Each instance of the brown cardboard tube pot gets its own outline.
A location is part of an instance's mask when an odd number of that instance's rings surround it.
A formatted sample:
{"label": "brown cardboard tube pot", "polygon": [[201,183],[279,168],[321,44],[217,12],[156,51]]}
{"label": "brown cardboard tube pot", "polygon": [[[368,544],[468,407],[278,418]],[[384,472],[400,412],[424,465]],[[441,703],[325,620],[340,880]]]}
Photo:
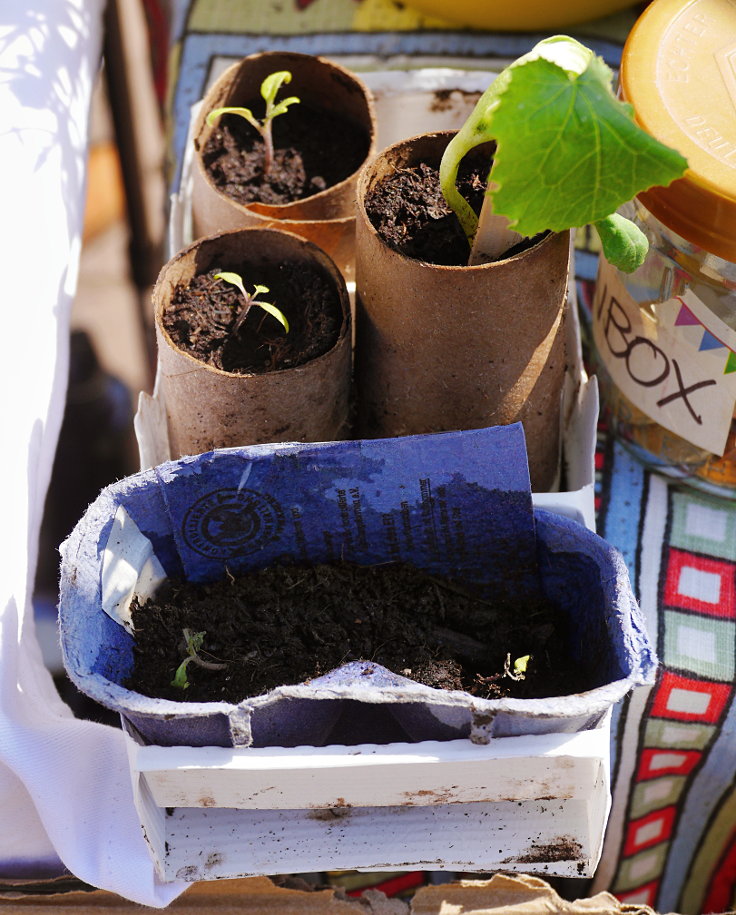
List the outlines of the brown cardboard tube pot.
{"label": "brown cardboard tube pot", "polygon": [[[364,437],[384,437],[484,427],[522,421],[525,430],[533,489],[547,491],[557,479],[560,447],[560,398],[566,367],[564,323],[569,256],[569,233],[548,234],[521,244],[495,262],[467,267],[467,249],[455,265],[431,263],[395,250],[383,238],[369,214],[371,193],[402,170],[431,166],[435,171],[452,133],[445,132],[412,138],[385,149],[362,173],[358,189],[356,240],[356,385],[359,434]],[[448,220],[457,221],[442,198],[436,181],[439,200],[429,207],[431,224],[419,230],[444,236],[453,234]],[[480,147],[477,167],[485,184],[493,149]],[[401,220],[407,208],[395,195],[388,206],[389,221]],[[457,224],[462,243],[468,246]]]}
{"label": "brown cardboard tube pot", "polygon": [[[228,68],[207,93],[194,125],[195,158],[193,172],[193,226],[196,237],[224,230],[249,226],[280,226],[320,245],[344,272],[353,275],[354,201],[359,170],[375,151],[376,120],[371,96],[362,82],[348,70],[322,57],[288,52],[266,52],[250,56]],[[300,101],[273,119],[274,161],[267,183],[263,179],[262,145],[256,129],[241,116],[225,113],[208,126],[207,114],[221,107],[248,107],[259,121],[264,116],[265,102],[259,91],[264,78],[277,71],[289,71],[292,80],[278,91],[276,102],[295,95]]]}
{"label": "brown cardboard tube pot", "polygon": [[[242,229],[204,237],[180,252],[162,269],[153,292],[159,367],[158,388],[166,410],[171,457],[200,453],[217,447],[290,441],[315,442],[344,438],[348,435],[351,368],[350,306],[344,279],[331,259],[317,246],[294,234],[272,229]],[[215,274],[237,273],[249,295],[257,284],[268,289],[259,292],[247,312],[247,318],[238,324],[245,300],[238,287]],[[288,319],[288,333],[273,316],[257,306],[261,302],[271,303]],[[203,319],[204,303],[214,301],[214,319]]]}

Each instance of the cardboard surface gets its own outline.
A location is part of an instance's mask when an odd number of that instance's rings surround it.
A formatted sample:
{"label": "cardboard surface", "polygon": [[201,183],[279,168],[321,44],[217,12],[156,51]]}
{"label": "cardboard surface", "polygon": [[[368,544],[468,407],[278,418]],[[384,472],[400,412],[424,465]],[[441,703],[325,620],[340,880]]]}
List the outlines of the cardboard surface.
{"label": "cardboard surface", "polygon": [[[411,901],[388,899],[380,892],[369,890],[360,898],[348,899],[335,890],[305,891],[278,887],[267,878],[260,877],[196,884],[170,905],[168,910],[184,915],[214,911],[221,915],[452,915],[575,915],[655,915],[648,906],[623,905],[607,892],[575,902],[566,902],[543,880],[525,875],[513,877],[498,874],[486,881],[467,881],[420,888]],[[0,910],[11,915],[44,915],[50,911],[65,915],[82,911],[94,915],[110,913],[140,913],[141,907],[112,894],[99,891],[12,899],[0,886]]]}

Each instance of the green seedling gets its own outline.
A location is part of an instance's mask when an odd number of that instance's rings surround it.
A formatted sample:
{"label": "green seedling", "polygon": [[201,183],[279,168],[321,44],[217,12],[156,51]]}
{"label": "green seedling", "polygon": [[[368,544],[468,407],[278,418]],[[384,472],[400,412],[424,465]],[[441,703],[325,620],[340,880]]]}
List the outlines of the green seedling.
{"label": "green seedling", "polygon": [[237,332],[244,322],[251,307],[258,306],[272,316],[282,324],[286,332],[290,332],[287,317],[272,303],[257,300],[257,295],[268,293],[270,289],[266,286],[255,284],[253,294],[247,292],[243,280],[239,274],[232,272],[221,272],[214,275],[214,279],[220,279],[238,288],[245,299],[245,303],[239,314],[233,327],[233,333]]}
{"label": "green seedling", "polygon": [[511,665],[511,655],[507,654],[504,666],[504,675],[512,679],[517,681],[525,679],[529,662],[531,659],[531,655],[522,656],[518,658]]}
{"label": "green seedling", "polygon": [[[625,272],[633,272],[643,261],[648,249],[647,239],[633,223],[614,212],[637,194],[653,186],[666,186],[684,173],[688,162],[677,152],[659,142],[635,124],[631,106],[616,99],[612,89],[612,71],[591,50],[568,36],[555,36],[540,42],[528,53],[507,67],[483,94],[470,116],[446,148],[440,167],[440,182],[447,202],[456,213],[474,252],[481,251],[471,263],[496,258],[516,240],[548,230],[558,232],[592,223],[599,234],[605,258]],[[497,142],[479,229],[479,221],[469,204],[455,188],[459,163],[471,149],[490,140]]]}
{"label": "green seedling", "polygon": [[273,164],[274,154],[272,131],[272,125],[274,118],[286,112],[290,106],[300,102],[300,98],[293,96],[276,102],[275,98],[280,88],[291,81],[293,75],[288,71],[277,71],[266,77],[261,84],[260,92],[266,103],[264,118],[260,121],[249,108],[241,107],[223,107],[214,109],[207,114],[206,123],[211,126],[220,115],[231,114],[241,116],[257,130],[264,142],[264,161],[263,172],[264,176],[269,174]]}
{"label": "green seedling", "polygon": [[514,663],[513,674],[519,678],[524,678],[526,674],[531,655],[526,655],[516,659]]}
{"label": "green seedling", "polygon": [[183,633],[187,656],[178,667],[171,685],[182,690],[189,688],[190,684],[187,675],[187,667],[192,663],[209,670],[220,670],[226,667],[225,663],[209,661],[201,657],[199,653],[202,647],[206,631],[193,633],[190,629],[184,628]]}

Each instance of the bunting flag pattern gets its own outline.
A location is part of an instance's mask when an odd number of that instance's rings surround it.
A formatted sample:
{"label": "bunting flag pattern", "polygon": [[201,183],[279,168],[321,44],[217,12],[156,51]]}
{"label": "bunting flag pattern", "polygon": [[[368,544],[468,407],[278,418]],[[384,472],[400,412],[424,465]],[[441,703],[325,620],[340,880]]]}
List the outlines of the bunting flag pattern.
{"label": "bunting flag pattern", "polygon": [[680,297],[674,297],[679,301],[680,305],[674,324],[675,327],[696,327],[702,332],[698,335],[697,348],[698,352],[701,352],[724,349],[724,367],[723,374],[730,374],[736,371],[736,351],[707,328],[693,312],[683,301]]}
{"label": "bunting flag pattern", "polygon": [[675,321],[675,326],[684,326],[695,325],[699,327],[700,323],[690,309],[680,300],[681,306],[677,317]]}

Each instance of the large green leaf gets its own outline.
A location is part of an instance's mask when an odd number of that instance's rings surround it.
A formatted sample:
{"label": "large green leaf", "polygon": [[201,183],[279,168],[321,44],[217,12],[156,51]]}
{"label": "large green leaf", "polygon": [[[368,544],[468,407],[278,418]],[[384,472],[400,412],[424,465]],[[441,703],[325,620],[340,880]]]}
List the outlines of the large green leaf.
{"label": "large green leaf", "polygon": [[492,170],[494,212],[506,215],[516,230],[527,236],[546,230],[560,231],[603,219],[641,191],[655,185],[666,185],[683,174],[687,162],[679,153],[654,139],[635,124],[629,107],[615,98],[611,88],[611,72],[601,59],[588,51],[587,66],[570,38],[566,40],[578,56],[569,69],[564,66],[565,42],[559,39],[553,46],[555,61],[542,56],[523,58],[508,69],[489,126],[498,146]]}

